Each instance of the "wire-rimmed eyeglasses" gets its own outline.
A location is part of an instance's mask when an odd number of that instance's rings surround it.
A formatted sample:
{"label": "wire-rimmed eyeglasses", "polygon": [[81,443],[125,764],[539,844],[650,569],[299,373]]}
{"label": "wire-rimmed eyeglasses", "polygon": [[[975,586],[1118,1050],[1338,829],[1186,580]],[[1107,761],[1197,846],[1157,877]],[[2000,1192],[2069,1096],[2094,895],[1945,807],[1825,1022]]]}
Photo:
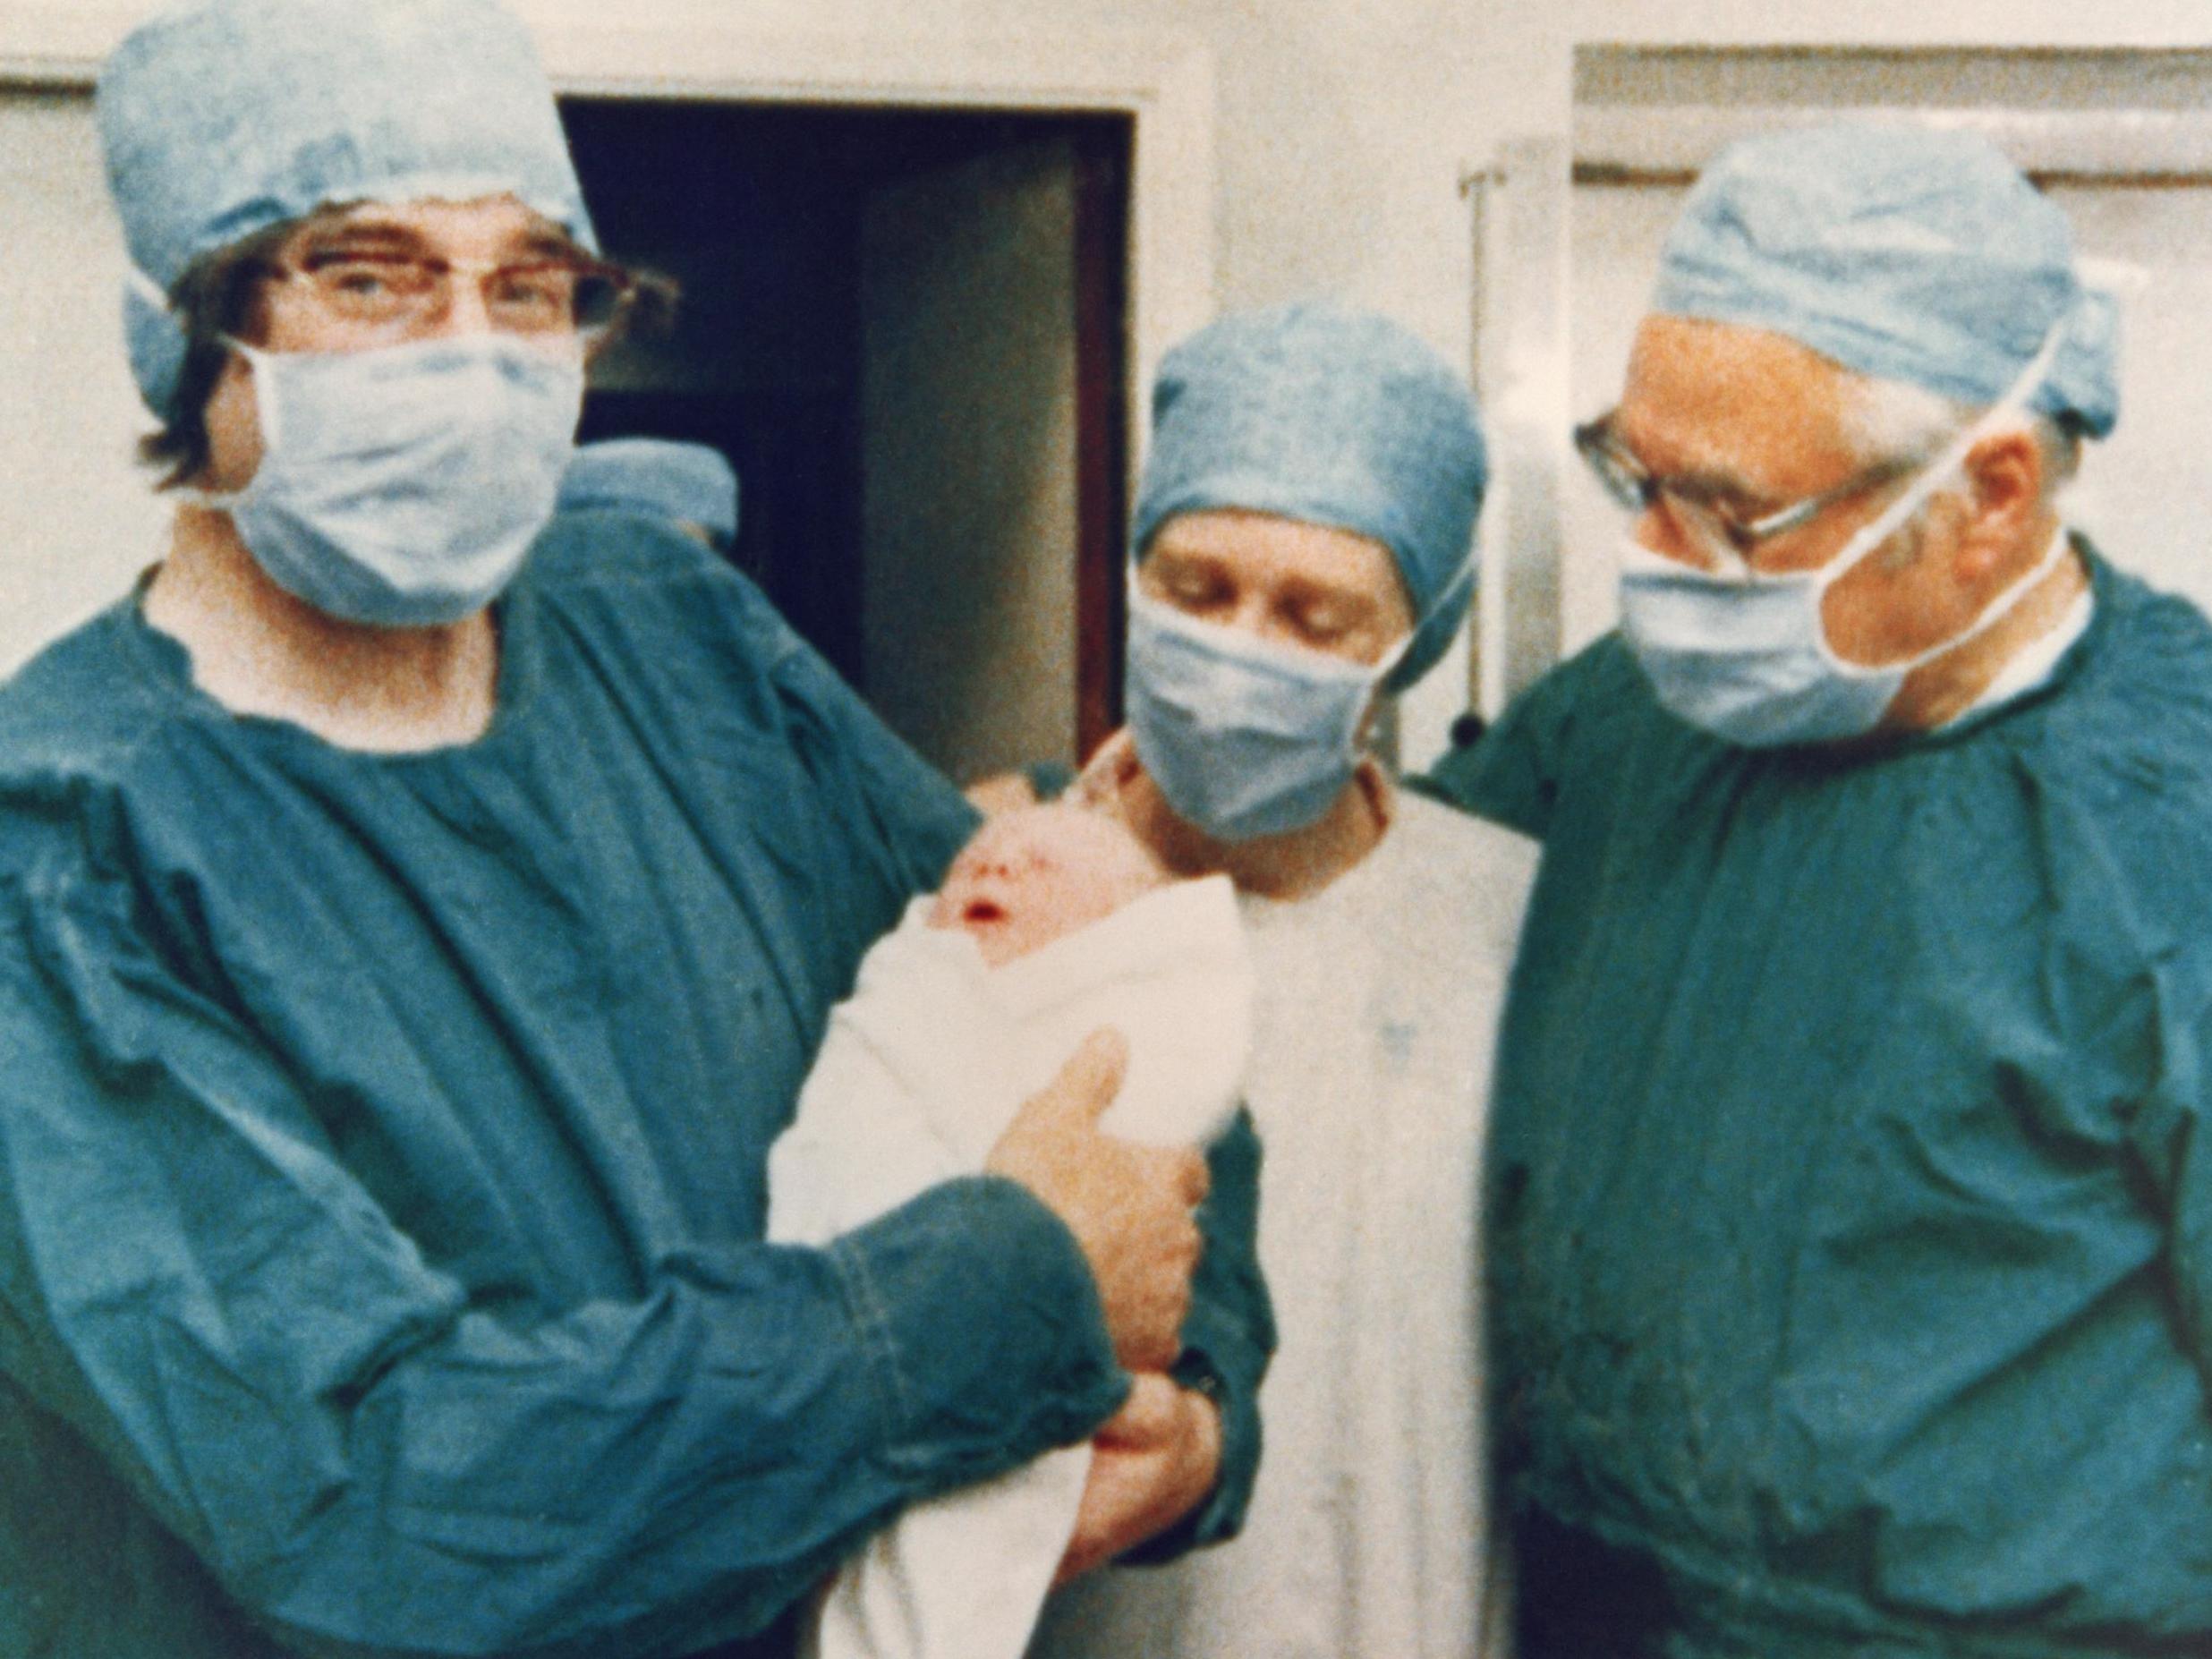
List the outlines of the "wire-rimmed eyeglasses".
{"label": "wire-rimmed eyeglasses", "polygon": [[1612,430],[1612,415],[1609,413],[1573,429],[1574,446],[1610,498],[1627,512],[1641,515],[1665,501],[1670,512],[1719,549],[1726,549],[1746,560],[1760,544],[1807,523],[1831,506],[1911,471],[1915,463],[1897,458],[1871,466],[1828,489],[1767,513],[1747,516],[1738,505],[1691,481],[1655,476],[1616,439]]}

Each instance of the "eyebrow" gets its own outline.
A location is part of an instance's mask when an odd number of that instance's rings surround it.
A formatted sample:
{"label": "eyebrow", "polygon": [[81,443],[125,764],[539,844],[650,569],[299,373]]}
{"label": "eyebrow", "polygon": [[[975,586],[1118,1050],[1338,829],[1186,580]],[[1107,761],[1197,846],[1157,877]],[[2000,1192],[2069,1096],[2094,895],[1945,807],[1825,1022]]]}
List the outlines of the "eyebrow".
{"label": "eyebrow", "polygon": [[[324,248],[339,247],[404,253],[425,258],[440,258],[420,231],[384,221],[333,219],[320,224],[311,222],[302,226],[299,234],[303,245]],[[500,256],[504,259],[536,258],[588,259],[592,257],[559,229],[532,227],[506,243]]]}
{"label": "eyebrow", "polygon": [[1170,532],[1163,532],[1153,543],[1147,555],[1147,562],[1163,560],[1171,565],[1212,567],[1220,564],[1220,556],[1209,549],[1189,547],[1174,540]]}
{"label": "eyebrow", "polygon": [[424,245],[420,236],[404,227],[379,223],[336,220],[325,223],[311,223],[301,227],[301,241],[317,245],[384,246],[400,249],[417,249]]}
{"label": "eyebrow", "polygon": [[594,257],[562,231],[555,230],[535,230],[528,234],[521,244],[521,251],[549,258],[592,260]]}

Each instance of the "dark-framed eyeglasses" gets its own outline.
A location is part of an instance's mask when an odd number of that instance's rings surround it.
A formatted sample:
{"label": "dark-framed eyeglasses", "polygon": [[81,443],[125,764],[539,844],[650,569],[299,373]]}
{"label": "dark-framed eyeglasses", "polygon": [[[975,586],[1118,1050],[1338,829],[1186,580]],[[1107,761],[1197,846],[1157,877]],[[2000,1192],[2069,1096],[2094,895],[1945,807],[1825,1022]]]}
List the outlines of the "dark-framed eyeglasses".
{"label": "dark-framed eyeglasses", "polygon": [[1911,472],[1916,463],[1900,458],[1877,464],[1828,489],[1765,514],[1747,515],[1739,505],[1699,488],[1694,481],[1656,477],[1614,438],[1611,413],[1574,428],[1573,444],[1609,498],[1626,512],[1640,515],[1664,502],[1671,513],[1718,547],[1747,559],[1761,543],[1802,526],[1830,507]]}

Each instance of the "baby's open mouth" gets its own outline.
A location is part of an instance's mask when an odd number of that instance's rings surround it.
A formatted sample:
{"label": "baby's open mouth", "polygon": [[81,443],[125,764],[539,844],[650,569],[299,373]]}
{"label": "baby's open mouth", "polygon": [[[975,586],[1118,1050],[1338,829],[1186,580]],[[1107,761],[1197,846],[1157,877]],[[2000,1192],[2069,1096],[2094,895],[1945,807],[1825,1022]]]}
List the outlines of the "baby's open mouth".
{"label": "baby's open mouth", "polygon": [[985,925],[1004,921],[1007,914],[1002,906],[991,899],[978,898],[968,902],[962,911],[963,923],[974,925]]}

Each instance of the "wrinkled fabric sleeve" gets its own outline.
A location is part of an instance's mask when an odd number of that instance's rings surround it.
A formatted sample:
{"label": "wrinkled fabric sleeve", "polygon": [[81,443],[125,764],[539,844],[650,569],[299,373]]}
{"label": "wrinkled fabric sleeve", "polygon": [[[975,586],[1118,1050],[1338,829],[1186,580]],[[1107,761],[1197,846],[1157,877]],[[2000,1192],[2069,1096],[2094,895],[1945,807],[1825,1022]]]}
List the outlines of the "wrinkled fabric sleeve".
{"label": "wrinkled fabric sleeve", "polygon": [[[2077,1052],[2105,1100],[2137,1100],[2128,1108],[2130,1139],[2167,1222],[2166,1261],[2174,1283],[2180,1338],[2198,1372],[2212,1417],[2212,966],[2204,940],[2152,949],[2148,941],[2166,932],[2144,914],[2149,894],[2124,892],[2115,883],[2103,890],[2094,931],[2078,926],[2072,949],[2046,974],[2067,1010],[2094,1016],[2097,1025],[2077,1040]],[[2212,847],[2206,847],[2162,886],[2157,900],[2204,914],[2203,882],[2212,872]],[[2151,1073],[2148,1091],[2129,1074],[2146,1065]],[[2085,964],[2108,971],[2094,977],[2082,972]],[[2124,962],[2124,976],[2109,972]]]}
{"label": "wrinkled fabric sleeve", "polygon": [[995,1474],[1092,1432],[1126,1397],[1088,1271],[1068,1229],[1016,1184],[987,1178],[949,1183],[821,1251],[754,1246],[683,1254],[643,1265],[642,1295],[551,1314],[518,1301],[474,1303],[389,1221],[336,1155],[345,1102],[305,1100],[277,1059],[224,1007],[182,982],[138,934],[126,889],[85,881],[0,898],[0,1366],[87,1439],[246,1607],[307,1654],[636,1654],[677,1652],[763,1626],[863,1533],[909,1502]]}
{"label": "wrinkled fabric sleeve", "polygon": [[1220,1411],[1222,1433],[1219,1473],[1212,1494],[1181,1521],[1121,1558],[1136,1564],[1171,1561],[1191,1549],[1231,1539],[1239,1532],[1257,1476],[1262,1450],[1260,1387],[1277,1341],[1272,1303],[1257,1259],[1257,1229],[1262,1145],[1248,1111],[1241,1109],[1229,1127],[1208,1149],[1210,1192],[1197,1216],[1205,1246],[1193,1281],[1193,1302],[1182,1331],[1183,1351],[1171,1373],[1179,1383],[1213,1399]]}
{"label": "wrinkled fabric sleeve", "polygon": [[741,625],[752,636],[786,705],[788,736],[818,784],[829,791],[829,806],[860,855],[880,863],[881,888],[897,898],[885,915],[872,919],[854,957],[895,923],[906,898],[935,888],[952,859],[982,822],[983,815],[954,785],[886,725],[881,716],[778,614],[758,590],[740,577]]}

